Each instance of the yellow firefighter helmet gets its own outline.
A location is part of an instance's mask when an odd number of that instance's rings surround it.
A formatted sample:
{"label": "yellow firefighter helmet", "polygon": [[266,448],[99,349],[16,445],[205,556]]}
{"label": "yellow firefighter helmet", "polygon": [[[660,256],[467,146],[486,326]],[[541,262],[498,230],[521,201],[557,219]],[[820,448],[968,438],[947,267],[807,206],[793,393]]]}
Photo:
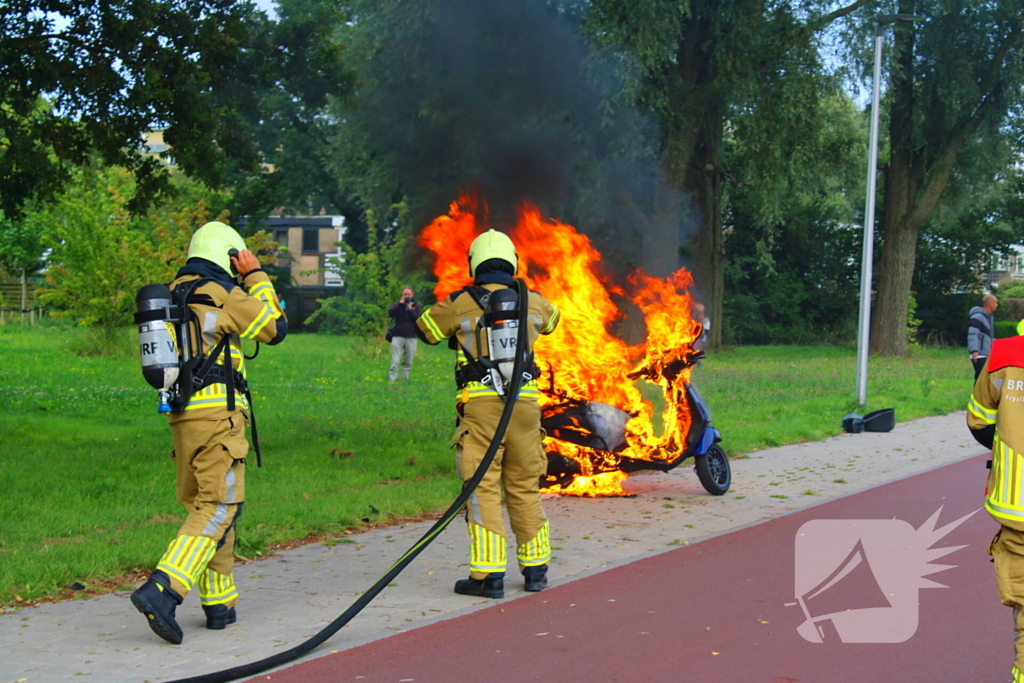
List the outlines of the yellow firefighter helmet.
{"label": "yellow firefighter helmet", "polygon": [[224,223],[215,221],[207,223],[197,230],[194,234],[189,247],[187,258],[197,257],[213,262],[226,271],[229,275],[234,274],[233,266],[229,254],[230,249],[241,251],[247,248],[243,239],[237,231]]}
{"label": "yellow firefighter helmet", "polygon": [[514,245],[510,238],[503,233],[491,229],[476,237],[470,247],[468,256],[471,277],[475,277],[477,268],[482,263],[488,260],[497,258],[507,262],[513,267],[513,275],[518,271],[518,259]]}

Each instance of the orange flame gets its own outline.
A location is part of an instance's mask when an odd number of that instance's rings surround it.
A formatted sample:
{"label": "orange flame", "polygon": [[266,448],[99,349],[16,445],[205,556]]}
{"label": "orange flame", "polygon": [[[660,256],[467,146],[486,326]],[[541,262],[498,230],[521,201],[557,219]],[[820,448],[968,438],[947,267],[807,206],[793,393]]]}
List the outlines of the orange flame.
{"label": "orange flame", "polygon": [[[561,310],[561,322],[554,333],[540,338],[535,347],[541,377],[541,406],[596,400],[631,414],[626,427],[626,448],[616,455],[548,438],[546,448],[579,462],[581,473],[563,493],[574,495],[622,495],[621,483],[627,476],[617,468],[621,457],[664,462],[682,453],[691,419],[684,391],[690,368],[681,362],[702,329],[690,316],[692,302],[687,290],[694,282],[685,268],[662,280],[635,271],[628,279],[630,294],[599,275],[601,256],[586,237],[567,224],[543,218],[537,208],[526,201],[518,207],[518,220],[510,234],[519,258],[519,276]],[[438,300],[471,283],[466,256],[472,240],[486,229],[486,205],[474,196],[464,195],[451,204],[448,215],[440,216],[422,230],[418,242],[435,254],[434,273],[438,280],[434,292]],[[630,299],[644,315],[648,335],[645,342],[633,347],[611,333],[610,327],[624,316],[611,295]],[[665,400],[661,435],[655,434],[653,404],[643,398],[636,379],[643,376],[661,387]]]}

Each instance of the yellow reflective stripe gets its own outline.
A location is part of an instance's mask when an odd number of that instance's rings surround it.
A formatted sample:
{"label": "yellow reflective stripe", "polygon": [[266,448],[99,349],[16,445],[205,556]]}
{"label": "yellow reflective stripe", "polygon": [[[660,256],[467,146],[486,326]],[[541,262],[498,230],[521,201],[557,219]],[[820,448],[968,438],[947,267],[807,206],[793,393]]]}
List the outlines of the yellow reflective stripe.
{"label": "yellow reflective stripe", "polygon": [[273,295],[273,286],[268,282],[261,282],[248,292],[250,295],[258,298],[271,308],[274,318],[280,318],[282,313]]}
{"label": "yellow reflective stripe", "polygon": [[[226,384],[221,383],[213,384],[195,393],[189,401],[185,408],[186,411],[191,410],[218,407],[228,407]],[[236,392],[235,398],[236,406],[240,405],[248,411],[250,407],[244,395]]]}
{"label": "yellow reflective stripe", "polygon": [[553,313],[546,326],[541,330],[541,334],[548,334],[554,330],[560,318],[560,312],[558,308],[552,304]]}
{"label": "yellow reflective stripe", "polygon": [[[478,382],[468,382],[463,388],[457,391],[456,398],[464,402],[469,398],[479,396],[499,396],[496,390],[489,386]],[[536,380],[532,380],[521,387],[518,398],[535,398],[539,395]]]}
{"label": "yellow reflective stripe", "polygon": [[169,546],[164,556],[158,564],[157,569],[175,577],[185,586],[186,590],[190,590],[196,579],[206,567],[216,550],[216,543],[208,537],[178,536]]}
{"label": "yellow reflective stripe", "polygon": [[192,580],[190,576],[184,574],[175,567],[164,563],[158,563],[157,568],[156,569],[174,577],[185,586],[186,591],[191,590],[192,584]]}
{"label": "yellow reflective stripe", "polygon": [[265,303],[261,313],[240,336],[243,338],[255,338],[271,319],[275,318],[273,309]]}
{"label": "yellow reflective stripe", "polygon": [[447,337],[441,331],[439,327],[430,315],[430,311],[428,310],[421,315],[420,318],[427,327],[432,337],[437,341],[438,341]]}
{"label": "yellow reflective stripe", "polygon": [[521,545],[517,548],[517,557],[518,561],[521,566],[536,566],[548,563],[551,557],[550,536],[550,526],[547,519],[535,537],[525,544]]}
{"label": "yellow reflective stripe", "polygon": [[968,403],[967,408],[972,414],[990,424],[996,424],[996,411],[987,409],[983,406],[972,396]]}
{"label": "yellow reflective stripe", "polygon": [[1007,476],[1010,464],[1010,460],[1008,450],[1005,445],[1000,445],[999,451],[1000,453],[1001,475],[1001,481],[1002,481],[1000,502],[1005,503],[1009,503],[1009,479]]}
{"label": "yellow reflective stripe", "polygon": [[502,535],[492,532],[480,525],[469,522],[468,527],[470,538],[470,567],[471,571],[483,572],[487,573],[504,571],[507,563],[507,555],[506,540]]}
{"label": "yellow reflective stripe", "polygon": [[271,290],[273,289],[272,285],[268,282],[260,282],[248,291],[251,296],[258,297],[266,301],[266,294],[265,290]]}
{"label": "yellow reflective stripe", "polygon": [[1021,455],[1000,440],[997,434],[993,444],[993,467],[992,484],[989,489],[985,508],[995,517],[1024,522],[1024,507],[1021,503],[1024,498],[1024,463]]}
{"label": "yellow reflective stripe", "polygon": [[213,570],[207,570],[200,578],[198,582],[201,604],[206,605],[222,604],[238,598],[238,591],[232,576],[225,576]]}

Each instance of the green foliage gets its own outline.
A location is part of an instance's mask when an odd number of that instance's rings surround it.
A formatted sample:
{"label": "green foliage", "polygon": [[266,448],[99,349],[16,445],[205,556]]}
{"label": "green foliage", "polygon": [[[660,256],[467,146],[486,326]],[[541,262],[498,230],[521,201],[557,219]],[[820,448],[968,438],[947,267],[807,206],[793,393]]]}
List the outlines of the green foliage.
{"label": "green foliage", "polygon": [[996,338],[1008,338],[1017,336],[1017,322],[1011,321],[995,321],[995,334]]}
{"label": "green foliage", "polygon": [[243,129],[258,145],[264,165],[256,174],[240,167],[227,177],[233,187],[231,205],[233,216],[263,216],[283,207],[290,213],[315,215],[322,212],[344,214],[350,228],[362,213],[334,178],[331,159],[327,151],[338,124],[328,113],[329,104],[347,100],[354,85],[355,74],[345,63],[343,46],[333,35],[347,19],[344,3],[339,0],[277,0],[277,21],[270,29],[268,40],[276,46],[276,79],[257,90],[258,108],[245,114],[242,123]]}
{"label": "green foliage", "polygon": [[[124,169],[93,165],[75,171],[72,181],[54,203],[43,210],[27,213],[24,221],[42,226],[52,247],[44,288],[38,292],[40,302],[55,309],[54,316],[72,318],[80,326],[102,328],[82,349],[102,349],[107,342],[115,349],[120,329],[131,322],[136,291],[144,283],[169,282],[185,261],[188,245],[195,229],[212,219],[205,200],[222,203],[224,199],[189,182],[180,181],[174,200],[166,200],[142,216],[132,216],[129,210],[130,199],[135,189],[132,175]],[[255,251],[270,251],[275,246],[263,232],[249,238],[249,246]],[[226,214],[217,217],[226,221]]]}
{"label": "green foliage", "polygon": [[134,229],[126,204],[134,189],[129,173],[120,170],[91,168],[77,172],[75,180],[55,205],[40,213],[37,218],[44,223],[52,240],[51,266],[46,275],[47,288],[39,292],[39,301],[58,310],[55,315],[73,317],[82,327],[95,325],[111,330],[130,324],[135,292],[141,284],[157,281],[167,268],[157,258],[144,232]]}
{"label": "green foliage", "polygon": [[915,296],[912,292],[909,301],[908,316],[906,328],[906,332],[908,340],[908,344],[911,349],[919,346],[919,339],[918,337],[922,323],[920,319],[916,317],[917,309],[917,304]]}
{"label": "green foliage", "polygon": [[[978,304],[984,285],[979,275],[991,269],[995,254],[1015,255],[1010,246],[1024,241],[1024,224],[1020,212],[1024,200],[1022,170],[1015,170],[1005,173],[996,169],[1012,162],[1015,155],[1008,152],[1013,149],[990,139],[987,145],[972,145],[963,156],[962,171],[952,179],[935,213],[923,228],[918,243],[913,283],[923,337],[930,341],[963,346],[964,326],[970,307]],[[998,319],[1008,311],[1001,305],[996,314]],[[1002,298],[1008,297],[1004,289],[997,294]],[[980,154],[986,147],[989,153]]]}
{"label": "green foliage", "polygon": [[0,210],[0,269],[12,275],[20,275],[23,271],[27,274],[33,274],[43,267],[44,240],[43,227],[38,221],[21,217],[17,219],[8,218]]}
{"label": "green foliage", "polygon": [[[324,111],[328,99],[345,96],[353,77],[343,66],[341,45],[331,38],[336,26],[345,20],[338,2],[283,0],[277,3],[278,21],[272,21],[250,1],[190,0],[120,0],[55,4],[38,0],[0,4],[0,180],[0,209],[15,217],[30,198],[50,199],[71,177],[71,170],[97,152],[106,163],[127,168],[135,177],[134,194],[127,199],[130,212],[137,215],[171,188],[171,177],[162,163],[142,151],[138,137],[148,129],[161,129],[176,164],[189,175],[215,187],[229,183],[240,188],[239,205],[247,213],[291,203],[321,202],[330,188],[318,150],[328,140]],[[266,162],[278,166],[278,174],[264,171]]]}
{"label": "green foliage", "polygon": [[343,256],[339,263],[332,264],[341,272],[345,285],[345,295],[321,300],[321,306],[306,322],[322,332],[363,336],[367,338],[382,338],[390,323],[386,314],[387,308],[399,298],[402,288],[408,286],[416,292],[423,293],[428,289],[422,275],[406,266],[405,260],[413,240],[413,232],[407,206],[404,202],[391,207],[389,214],[390,222],[384,225],[376,222],[374,212],[368,212],[369,229],[367,234],[368,248],[363,252],[358,252],[345,242],[341,244]]}
{"label": "green foliage", "polygon": [[1004,287],[1000,287],[996,293],[1000,299],[1013,298],[1024,298],[1024,284],[1015,284]]}
{"label": "green foliage", "polygon": [[725,265],[724,338],[730,344],[838,342],[852,341],[856,331],[859,291],[861,226],[854,224],[857,212],[853,202],[863,183],[862,121],[849,99],[832,89],[818,104],[804,107],[818,110],[818,124],[808,127],[791,153],[797,161],[781,165],[776,174],[765,157],[775,158],[767,145],[752,139],[752,132],[765,124],[749,114],[741,114],[742,130],[726,137],[727,158],[738,177],[752,179],[732,186],[727,193],[730,209],[727,220],[729,258]]}
{"label": "green foliage", "polygon": [[[0,5],[0,100],[0,139],[6,140],[0,158],[0,182],[5,187],[0,206],[8,215],[17,215],[27,199],[37,194],[44,199],[71,178],[70,167],[83,163],[94,150],[107,162],[128,168],[137,179],[132,196],[125,198],[134,213],[169,188],[169,177],[158,160],[142,155],[138,137],[149,127],[162,127],[178,164],[192,174],[215,184],[229,161],[255,169],[260,161],[251,140],[241,134],[240,115],[253,110],[253,86],[268,79],[268,60],[274,53],[264,36],[267,19],[248,2],[226,3],[207,0],[120,0],[59,4],[27,0]],[[53,108],[38,106],[40,96],[52,99]]]}

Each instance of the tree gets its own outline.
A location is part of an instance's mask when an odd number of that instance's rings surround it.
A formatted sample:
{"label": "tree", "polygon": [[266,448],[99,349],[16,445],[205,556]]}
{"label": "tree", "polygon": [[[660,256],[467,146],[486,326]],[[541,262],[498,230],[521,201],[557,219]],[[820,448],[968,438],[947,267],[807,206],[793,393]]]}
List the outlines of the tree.
{"label": "tree", "polygon": [[[141,216],[132,215],[128,207],[135,190],[133,176],[125,169],[94,164],[75,170],[65,190],[42,210],[27,212],[25,220],[42,226],[52,249],[39,298],[41,302],[54,308],[54,316],[72,318],[80,326],[94,328],[99,332],[101,342],[111,342],[133,318],[136,292],[142,284],[172,281],[177,270],[185,263],[188,247],[195,230],[210,220],[228,220],[226,210],[214,217],[209,208],[225,204],[226,198],[185,179],[175,178],[177,190],[173,199],[166,199]],[[277,245],[268,239],[268,232],[259,232],[245,240],[249,248],[259,255],[262,264],[271,262]]]}
{"label": "tree", "polygon": [[[926,21],[896,24],[888,92],[890,155],[884,170],[883,244],[876,302],[872,318],[871,351],[889,355],[901,355],[907,352],[906,326],[920,231],[933,214],[949,183],[956,183],[963,169],[960,159],[966,149],[992,142],[1007,134],[1006,120],[1014,105],[1020,103],[1024,78],[1024,2],[1008,0],[1002,2],[899,0],[887,9],[926,16]],[[989,170],[989,178],[1000,168]]]}
{"label": "tree", "polygon": [[158,259],[144,232],[134,228],[126,207],[133,190],[130,174],[120,169],[87,168],[76,172],[71,183],[56,203],[32,218],[45,223],[52,242],[51,265],[45,277],[46,288],[39,292],[39,301],[57,308],[56,315],[72,317],[82,326],[95,326],[105,331],[108,337],[131,322],[135,293],[141,284],[168,279],[167,265]]}
{"label": "tree", "polygon": [[[854,199],[863,195],[864,120],[846,95],[834,89],[821,97],[816,125],[807,125],[801,138],[791,141],[786,151],[775,144],[764,150],[764,135],[746,127],[760,127],[768,117],[750,113],[738,115],[725,138],[725,157],[734,176],[754,181],[729,183],[725,227],[728,232],[729,258],[725,264],[724,338],[727,343],[786,343],[849,342],[855,337],[861,231],[855,220],[859,208]],[[773,151],[787,155],[787,160],[774,157]]]}
{"label": "tree", "polygon": [[335,177],[330,148],[337,123],[330,111],[330,105],[349,99],[355,80],[354,71],[345,64],[343,45],[334,38],[348,16],[341,0],[278,0],[276,20],[268,40],[276,47],[276,65],[273,76],[259,93],[259,107],[243,114],[244,130],[258,145],[264,166],[255,175],[243,167],[227,175],[233,188],[232,213],[241,216],[265,216],[278,207],[294,213],[343,213],[349,226],[361,217]]}
{"label": "tree", "polygon": [[27,306],[27,276],[35,273],[44,266],[43,254],[45,250],[43,227],[39,221],[24,217],[14,220],[9,219],[0,212],[0,269],[20,278],[21,284],[20,308],[23,312]]}
{"label": "tree", "polygon": [[0,5],[0,187],[0,207],[8,217],[16,217],[31,196],[49,197],[72,177],[74,166],[86,163],[95,150],[106,163],[126,167],[137,179],[127,207],[135,214],[169,188],[169,176],[158,160],[140,153],[141,132],[160,127],[178,165],[188,174],[218,186],[230,167],[256,173],[260,159],[258,146],[244,124],[245,117],[261,111],[258,93],[273,78],[281,53],[273,47],[270,21],[249,2],[210,0],[85,0],[68,4],[38,0],[10,0]]}
{"label": "tree", "polygon": [[[622,47],[637,63],[641,80],[636,101],[656,116],[662,127],[660,148],[665,184],[655,199],[656,223],[681,227],[676,234],[661,235],[663,242],[656,247],[673,258],[669,245],[679,244],[679,233],[692,234],[692,248],[685,254],[693,266],[696,282],[709,300],[712,319],[721,320],[724,285],[723,195],[729,175],[724,159],[723,138],[728,120],[740,110],[760,111],[760,98],[771,93],[768,82],[798,94],[800,83],[807,83],[807,68],[818,69],[814,32],[867,4],[870,0],[856,0],[827,13],[812,2],[746,0],[590,0],[591,29],[608,44]],[[804,105],[815,106],[815,93],[804,90],[807,95],[787,97],[791,110],[778,122],[808,125],[808,118],[798,115]],[[762,130],[771,130],[764,143],[793,138],[792,134],[777,136],[782,128],[765,125]],[[709,342],[714,346],[720,343],[722,325],[714,325]]]}

